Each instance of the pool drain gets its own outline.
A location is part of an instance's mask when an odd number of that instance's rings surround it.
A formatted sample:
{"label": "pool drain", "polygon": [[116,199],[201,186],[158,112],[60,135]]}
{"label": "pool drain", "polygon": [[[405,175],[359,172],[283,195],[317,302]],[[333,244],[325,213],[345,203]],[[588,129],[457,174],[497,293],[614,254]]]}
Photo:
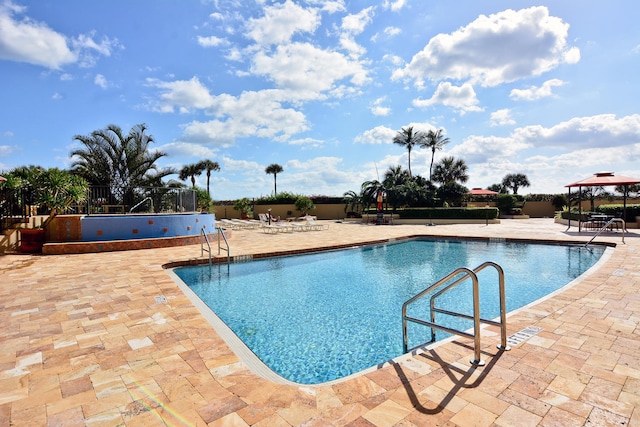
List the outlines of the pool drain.
{"label": "pool drain", "polygon": [[517,345],[530,338],[538,333],[544,329],[534,326],[530,326],[512,335],[507,338],[507,345]]}

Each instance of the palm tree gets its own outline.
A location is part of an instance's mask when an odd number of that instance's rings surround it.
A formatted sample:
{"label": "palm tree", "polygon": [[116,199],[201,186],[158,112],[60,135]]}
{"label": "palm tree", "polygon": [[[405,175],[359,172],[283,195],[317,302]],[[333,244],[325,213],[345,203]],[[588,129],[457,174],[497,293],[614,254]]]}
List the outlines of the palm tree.
{"label": "palm tree", "polygon": [[200,161],[197,165],[202,168],[206,172],[207,178],[207,183],[206,187],[207,191],[207,194],[210,198],[210,181],[211,171],[220,171],[220,167],[218,163],[207,159],[207,160]]}
{"label": "palm tree", "polygon": [[73,150],[70,154],[73,160],[71,164],[71,171],[86,179],[90,184],[108,186],[111,193],[123,198],[126,195],[132,195],[135,187],[161,185],[164,177],[176,173],[173,168],[159,168],[155,162],[168,154],[157,150],[150,151],[150,144],[154,142],[153,136],[145,134],[147,127],[143,124],[133,126],[127,135],[123,133],[121,128],[115,125],[110,125],[101,130],[97,130],[86,136],[77,135],[73,138],[82,144],[83,148]]}
{"label": "palm tree", "polygon": [[502,184],[505,188],[509,188],[513,189],[513,193],[517,196],[518,189],[521,187],[526,187],[530,186],[527,176],[523,174],[507,174],[503,179]]}
{"label": "palm tree", "polygon": [[180,170],[179,175],[179,179],[185,181],[190,178],[192,183],[192,188],[195,188],[195,177],[200,175],[204,170],[204,166],[199,163],[193,164],[186,165]]}
{"label": "palm tree", "polygon": [[426,136],[423,132],[417,131],[414,132],[413,127],[409,126],[411,127],[406,128],[402,128],[396,135],[393,139],[393,143],[406,147],[408,152],[408,166],[409,176],[411,176],[411,163],[410,158],[412,149],[416,145],[421,145],[423,142]]}
{"label": "palm tree", "polygon": [[450,142],[449,137],[444,137],[442,128],[436,131],[429,130],[424,140],[420,145],[423,148],[427,148],[431,149],[432,155],[430,166],[430,170],[429,181],[433,180],[432,179],[432,174],[434,158],[436,150],[442,150],[446,144]]}
{"label": "palm tree", "polygon": [[463,159],[456,159],[452,156],[448,157],[444,157],[440,162],[435,165],[433,175],[433,181],[444,184],[455,182],[464,183],[468,181],[468,167]]}
{"label": "palm tree", "polygon": [[351,212],[358,213],[362,204],[362,197],[353,190],[349,190],[343,194],[343,201],[345,204],[344,210],[346,214],[349,208]]}
{"label": "palm tree", "polygon": [[277,196],[277,179],[276,181],[277,174],[283,172],[283,169],[281,165],[277,164],[273,163],[275,164],[270,164],[265,170],[266,175],[267,174],[273,174],[274,178],[274,196]]}

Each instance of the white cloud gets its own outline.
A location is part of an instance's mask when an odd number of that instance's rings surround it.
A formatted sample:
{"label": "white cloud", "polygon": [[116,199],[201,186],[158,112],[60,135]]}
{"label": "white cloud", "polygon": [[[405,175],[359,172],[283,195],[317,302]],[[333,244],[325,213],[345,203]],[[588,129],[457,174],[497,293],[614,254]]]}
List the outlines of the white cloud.
{"label": "white cloud", "polygon": [[392,10],[392,11],[396,12],[402,9],[406,3],[406,0],[397,0],[393,1],[389,0],[385,0],[383,4],[383,8]]}
{"label": "white cloud", "polygon": [[547,97],[553,96],[553,87],[563,86],[566,83],[561,80],[557,79],[552,79],[543,83],[541,87],[532,86],[527,89],[513,89],[510,93],[510,98],[516,100],[520,100],[531,101]]}
{"label": "white cloud", "polygon": [[169,113],[174,112],[176,106],[182,114],[188,112],[194,109],[204,109],[211,106],[215,100],[208,90],[196,76],[189,80],[182,80],[170,82],[166,82],[155,79],[147,79],[147,84],[163,90],[160,96],[160,100],[157,105],[153,108],[155,111]]}
{"label": "white cloud", "polygon": [[373,115],[378,116],[386,116],[390,114],[391,113],[391,109],[390,107],[386,107],[382,105],[381,104],[386,101],[386,97],[382,97],[373,101],[370,107],[370,109]]}
{"label": "white cloud", "polygon": [[291,136],[307,130],[308,125],[304,114],[291,108],[284,108],[279,100],[286,94],[282,91],[274,90],[264,90],[259,92],[247,91],[236,97],[226,94],[215,96],[211,105],[206,111],[217,118],[207,122],[193,121],[184,126],[184,136],[185,141],[212,144],[222,146],[231,146],[236,139],[251,136],[270,139],[277,141],[288,141]]}
{"label": "white cloud", "polygon": [[198,36],[197,39],[199,45],[203,47],[214,47],[222,45],[227,43],[226,40],[215,36],[211,36],[207,37]]}
{"label": "white cloud", "polygon": [[93,38],[93,34],[79,36],[75,38],[70,38],[52,29],[45,23],[35,21],[27,17],[19,19],[15,16],[25,12],[26,8],[14,4],[10,1],[5,1],[0,7],[0,59],[22,62],[57,70],[68,64],[78,63],[82,66],[92,66],[97,61],[93,54],[94,52],[104,56],[109,56],[114,48],[122,48],[116,40],[111,40],[105,37],[98,43]]}
{"label": "white cloud", "polygon": [[57,92],[56,92],[52,95],[52,99],[55,100],[60,100],[64,98],[63,95]]}
{"label": "white cloud", "polygon": [[441,104],[452,108],[457,111],[462,115],[468,112],[476,112],[484,110],[476,105],[479,103],[475,92],[471,84],[466,83],[459,87],[455,86],[448,82],[441,82],[438,86],[433,96],[429,100],[416,99],[412,102],[414,106],[423,108],[437,104]]}
{"label": "white cloud", "polygon": [[342,20],[341,28],[342,30],[355,35],[362,33],[367,25],[372,22],[375,11],[375,7],[371,6],[362,10],[356,14],[352,14],[345,16]]}
{"label": "white cloud", "polygon": [[515,120],[511,116],[511,109],[501,109],[491,113],[490,121],[491,121],[491,127],[500,126],[512,125],[516,124]]}
{"label": "white cloud", "polygon": [[516,129],[512,134],[512,138],[534,146],[546,146],[558,148],[560,147],[574,149],[602,147],[603,148],[624,146],[640,142],[640,114],[635,114],[618,118],[613,114],[603,114],[587,117],[576,117],[549,128],[545,128],[539,125],[528,126]]}
{"label": "white cloud", "polygon": [[97,74],[94,79],[94,84],[102,88],[103,89],[107,89],[109,85],[109,84],[106,78],[101,74]]}
{"label": "white cloud", "polygon": [[528,126],[517,128],[507,137],[471,135],[460,144],[451,149],[450,154],[462,157],[469,163],[483,163],[494,159],[512,157],[527,149],[535,149],[543,147],[551,147],[555,149],[569,149],[573,152],[592,149],[594,165],[598,162],[605,164],[609,161],[616,164],[622,159],[629,161],[629,147],[640,146],[640,114],[629,115],[618,119],[613,113],[586,117],[577,117],[548,128],[537,125]]}
{"label": "white cloud", "polygon": [[317,9],[305,9],[289,0],[282,3],[264,7],[264,16],[260,18],[250,18],[246,26],[248,30],[246,35],[260,45],[264,45],[277,44],[289,42],[295,33],[302,32],[313,33],[320,24],[321,20]]}
{"label": "white cloud", "polygon": [[436,81],[448,79],[468,81],[490,87],[524,78],[540,75],[564,63],[575,63],[579,61],[579,49],[567,46],[568,29],[569,25],[557,17],[550,16],[547,7],[540,6],[516,11],[510,9],[488,16],[482,15],[465,27],[461,28],[450,34],[440,34],[432,38],[422,51],[416,54],[408,65],[394,71],[392,79],[413,79],[417,87],[423,87],[425,79]]}
{"label": "white cloud", "polygon": [[385,143],[390,144],[397,132],[397,131],[384,126],[376,126],[375,128],[367,130],[361,134],[355,137],[354,141],[358,143],[371,144],[381,144]]}
{"label": "white cloud", "polygon": [[180,158],[215,158],[217,151],[201,144],[197,144],[180,141],[175,141],[157,147],[158,150],[166,152],[170,157],[171,159]]}
{"label": "white cloud", "polygon": [[279,46],[273,54],[269,55],[265,52],[260,52],[255,55],[251,71],[257,75],[265,75],[272,79],[279,88],[296,91],[297,95],[291,94],[301,99],[317,99],[321,93],[332,89],[337,81],[348,78],[354,85],[361,85],[366,83],[370,80],[367,76],[367,72],[360,62],[352,60],[340,53],[321,49],[307,43],[295,43],[287,45]]}

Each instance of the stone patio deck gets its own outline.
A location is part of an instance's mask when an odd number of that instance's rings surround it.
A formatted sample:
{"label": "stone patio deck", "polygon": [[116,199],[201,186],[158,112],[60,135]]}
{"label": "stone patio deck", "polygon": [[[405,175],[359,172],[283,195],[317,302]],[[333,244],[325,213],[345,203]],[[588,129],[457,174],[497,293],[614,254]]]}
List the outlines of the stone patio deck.
{"label": "stone patio deck", "polygon": [[[606,234],[597,239],[618,244],[604,265],[571,288],[508,317],[509,335],[529,326],[542,327],[542,331],[502,354],[495,349],[500,337],[494,327],[483,329],[483,357],[488,365],[476,369],[467,362],[473,352],[471,340],[459,339],[333,385],[295,386],[271,382],[255,374],[237,357],[161,266],[199,257],[199,246],[91,254],[46,256],[28,255],[7,255],[0,257],[0,426],[249,426],[523,426],[640,426],[640,235],[633,230],[622,245],[620,234]],[[501,224],[421,226],[415,225],[377,226],[331,223],[328,231],[269,235],[256,230],[234,231],[230,242],[233,255],[263,254],[285,249],[298,251],[416,235],[483,237],[586,241],[593,234],[570,231],[549,219],[503,220]]]}

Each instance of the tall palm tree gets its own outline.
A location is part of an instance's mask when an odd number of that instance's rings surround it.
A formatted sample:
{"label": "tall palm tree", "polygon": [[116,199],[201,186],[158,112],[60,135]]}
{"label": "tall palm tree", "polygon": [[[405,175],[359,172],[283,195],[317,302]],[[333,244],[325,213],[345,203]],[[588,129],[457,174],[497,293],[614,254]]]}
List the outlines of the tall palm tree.
{"label": "tall palm tree", "polygon": [[204,166],[198,162],[197,164],[190,164],[186,165],[180,170],[179,175],[179,179],[185,181],[190,178],[192,183],[192,188],[195,188],[195,177],[200,175],[204,170]]}
{"label": "tall palm tree", "polygon": [[267,174],[273,174],[274,178],[274,196],[277,196],[277,174],[283,172],[283,168],[281,165],[277,164],[273,163],[275,164],[270,164],[265,170],[266,175]]}
{"label": "tall palm tree", "polygon": [[92,185],[101,185],[109,187],[111,194],[121,197],[132,194],[134,188],[161,184],[164,177],[176,173],[173,168],[159,168],[155,162],[168,154],[157,150],[150,150],[150,144],[154,142],[153,136],[145,134],[147,128],[145,124],[133,126],[126,136],[120,127],[112,124],[101,130],[97,130],[86,136],[77,135],[73,138],[82,144],[83,148],[74,150],[69,154],[72,158],[71,170],[84,178]]}
{"label": "tall palm tree", "polygon": [[432,175],[433,165],[435,153],[438,150],[442,150],[446,144],[450,142],[449,138],[443,135],[443,129],[436,130],[438,131],[430,130],[428,131],[424,140],[420,145],[421,147],[431,149],[432,155],[430,165],[430,170],[429,181],[433,180],[432,179]]}
{"label": "tall palm tree", "polygon": [[509,188],[513,189],[514,194],[517,194],[519,187],[526,187],[530,186],[528,179],[525,174],[507,174],[503,179],[502,184],[505,188]]}
{"label": "tall palm tree", "polygon": [[464,183],[468,181],[468,167],[463,159],[456,159],[452,156],[448,157],[444,157],[440,162],[435,165],[433,175],[433,180],[439,183],[446,184],[454,182]]}
{"label": "tall palm tree", "polygon": [[408,166],[409,176],[412,176],[411,169],[411,152],[414,146],[422,144],[426,136],[423,132],[418,131],[414,131],[412,126],[406,128],[402,128],[396,135],[393,139],[393,143],[406,147],[408,152]]}
{"label": "tall palm tree", "polygon": [[207,182],[206,188],[207,190],[207,194],[210,198],[210,180],[211,172],[214,171],[220,171],[220,167],[218,163],[207,159],[207,160],[200,161],[197,165],[203,169],[205,172],[206,170]]}

